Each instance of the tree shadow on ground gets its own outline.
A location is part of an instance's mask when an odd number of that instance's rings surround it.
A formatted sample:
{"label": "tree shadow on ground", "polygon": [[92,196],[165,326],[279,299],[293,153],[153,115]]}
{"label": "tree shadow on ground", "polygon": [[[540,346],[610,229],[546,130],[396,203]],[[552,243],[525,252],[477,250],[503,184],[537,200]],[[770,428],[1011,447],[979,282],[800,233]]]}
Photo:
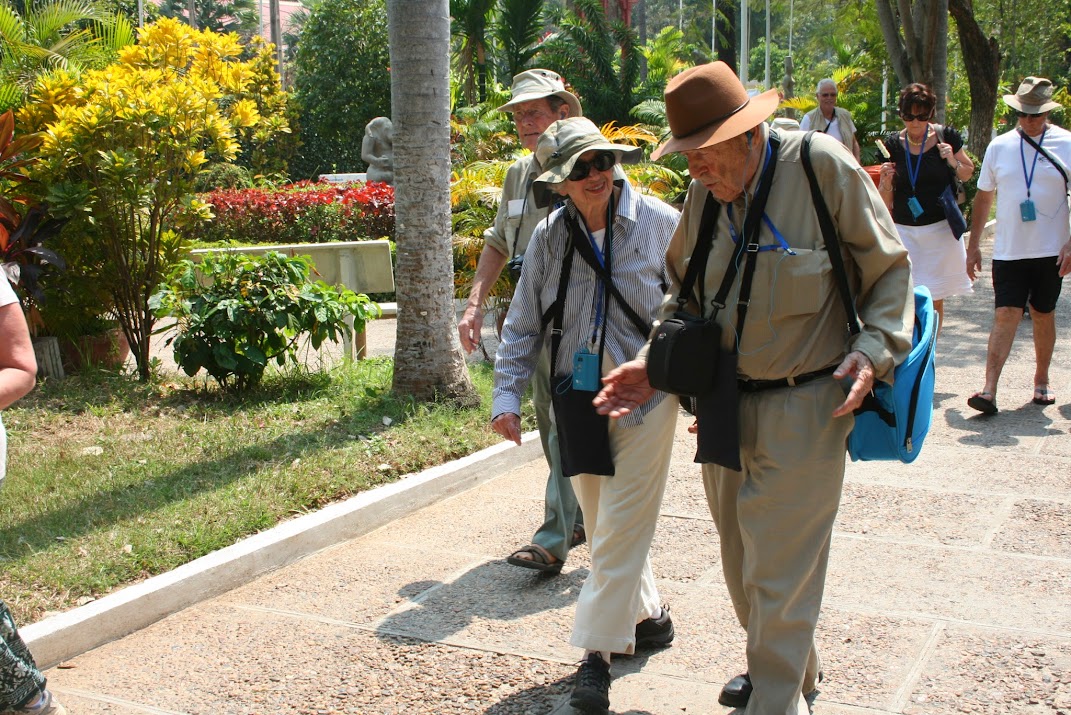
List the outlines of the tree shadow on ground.
{"label": "tree shadow on ground", "polygon": [[[411,601],[411,607],[393,613],[378,624],[377,632],[385,636],[403,635],[430,641],[449,640],[471,628],[480,628],[478,636],[483,644],[488,640],[505,644],[513,638],[529,636],[538,628],[546,628],[542,635],[548,641],[558,637],[564,643],[568,638],[568,630],[561,630],[564,620],[571,622],[571,609],[589,572],[585,569],[565,570],[560,575],[551,577],[533,573],[508,565],[504,560],[483,563],[450,582],[422,581],[408,584],[399,590],[400,595]],[[500,624],[519,621],[537,613],[559,611],[569,609],[570,615],[563,619],[563,613],[531,626],[520,624],[521,635]]]}

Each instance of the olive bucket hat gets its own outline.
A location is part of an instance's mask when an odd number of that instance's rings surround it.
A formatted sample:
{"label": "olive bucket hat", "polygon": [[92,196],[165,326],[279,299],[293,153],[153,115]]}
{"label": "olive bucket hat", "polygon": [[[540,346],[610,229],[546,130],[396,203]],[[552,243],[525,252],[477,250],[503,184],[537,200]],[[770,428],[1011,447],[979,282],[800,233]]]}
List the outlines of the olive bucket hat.
{"label": "olive bucket hat", "polygon": [[1004,95],[1003,99],[1006,104],[1015,109],[1026,114],[1040,114],[1063,106],[1052,100],[1053,94],[1053,87],[1050,79],[1028,76],[1022,82],[1014,95]]}
{"label": "olive bucket hat", "polygon": [[[543,208],[549,204],[555,185],[564,183],[581,155],[590,151],[608,151],[614,154],[618,165],[636,163],[641,159],[643,152],[641,148],[622,144],[615,144],[606,139],[597,126],[587,118],[576,117],[556,121],[540,136],[535,153],[536,160],[543,171],[534,181],[533,188],[537,206]],[[615,179],[623,179],[624,175],[615,164]]]}

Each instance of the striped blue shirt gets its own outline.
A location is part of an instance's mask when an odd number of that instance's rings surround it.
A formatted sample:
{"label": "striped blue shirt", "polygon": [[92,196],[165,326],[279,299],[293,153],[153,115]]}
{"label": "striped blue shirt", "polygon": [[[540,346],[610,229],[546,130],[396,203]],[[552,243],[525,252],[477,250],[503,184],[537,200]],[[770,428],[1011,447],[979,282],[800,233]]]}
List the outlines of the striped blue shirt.
{"label": "striped blue shirt", "polygon": [[[533,374],[544,344],[550,350],[550,324],[544,333],[541,317],[556,300],[563,261],[569,242],[565,208],[560,208],[537,226],[526,252],[523,269],[502,330],[502,340],[496,354],[492,417],[505,413],[520,414],[521,398]],[[651,324],[658,316],[669,282],[664,256],[679,217],[678,212],[655,198],[640,195],[625,181],[620,192],[614,218],[611,248],[611,274],[615,286],[639,317]],[[589,349],[596,318],[596,300],[599,278],[578,252],[573,257],[562,322],[563,333],[554,374],[560,376],[571,375],[573,354],[581,348]],[[649,337],[639,331],[612,296],[608,316],[604,316],[605,355],[618,365],[634,358]],[[621,426],[635,425],[666,396],[660,392],[638,410],[620,419]]]}

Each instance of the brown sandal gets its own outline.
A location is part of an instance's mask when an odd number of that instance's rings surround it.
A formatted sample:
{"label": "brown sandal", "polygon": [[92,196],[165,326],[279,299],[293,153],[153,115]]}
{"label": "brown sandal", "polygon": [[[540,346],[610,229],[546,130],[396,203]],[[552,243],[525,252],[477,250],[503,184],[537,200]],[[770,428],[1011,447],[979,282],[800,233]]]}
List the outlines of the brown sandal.
{"label": "brown sandal", "polygon": [[[548,574],[558,574],[562,570],[564,563],[538,544],[531,544],[517,550],[506,559],[507,563],[520,567],[533,569]],[[521,554],[528,554],[530,558],[522,558]]]}

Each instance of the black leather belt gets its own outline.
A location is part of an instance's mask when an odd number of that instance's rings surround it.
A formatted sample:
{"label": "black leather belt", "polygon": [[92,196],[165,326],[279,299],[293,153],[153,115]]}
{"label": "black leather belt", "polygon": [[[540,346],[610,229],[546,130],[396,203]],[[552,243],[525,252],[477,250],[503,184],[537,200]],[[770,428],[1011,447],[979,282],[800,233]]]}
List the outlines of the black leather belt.
{"label": "black leather belt", "polygon": [[767,380],[738,380],[738,389],[743,392],[756,392],[787,387],[797,386],[832,374],[836,370],[836,366],[831,366],[820,370],[786,378]]}

